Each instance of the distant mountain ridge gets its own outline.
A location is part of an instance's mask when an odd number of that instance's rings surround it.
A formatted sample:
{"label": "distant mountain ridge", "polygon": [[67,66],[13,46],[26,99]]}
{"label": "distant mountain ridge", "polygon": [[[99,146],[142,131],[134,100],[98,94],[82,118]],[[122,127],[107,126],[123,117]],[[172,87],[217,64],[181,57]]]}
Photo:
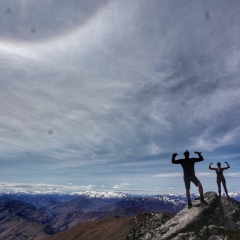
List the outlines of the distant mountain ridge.
{"label": "distant mountain ridge", "polygon": [[[185,198],[185,193],[176,193],[154,194],[133,194],[121,192],[111,191],[101,191],[103,192],[97,191],[71,192],[64,193],[60,191],[50,192],[33,191],[29,190],[19,191],[15,191],[4,189],[0,189],[0,197],[4,195],[6,196],[9,195],[33,195],[37,196],[41,195],[44,196],[53,196],[63,201],[66,200],[73,198],[77,196],[81,196],[93,198],[118,198],[139,197],[162,197],[164,196],[175,199],[173,198],[184,200]],[[229,196],[235,199],[240,199],[240,193],[236,192],[229,192]],[[196,194],[192,194],[193,198],[199,195],[197,192]]]}
{"label": "distant mountain ridge", "polygon": [[[80,224],[84,224],[91,221],[97,221],[96,224],[104,225],[104,219],[115,219],[116,226],[122,222],[122,218],[130,218],[147,213],[159,213],[166,212],[175,214],[186,207],[186,199],[184,194],[148,195],[134,195],[122,193],[110,192],[89,192],[65,194],[56,193],[52,194],[16,193],[0,193],[0,216],[1,222],[0,235],[0,239],[9,240],[20,240],[24,235],[24,239],[39,240],[39,236],[44,237],[63,231],[70,229]],[[240,194],[229,194],[236,199],[240,199]],[[24,227],[18,224],[20,222],[24,223]],[[193,194],[191,198],[196,198]],[[119,221],[114,218],[121,219]]]}
{"label": "distant mountain ridge", "polygon": [[[19,193],[5,192],[0,194],[0,211],[1,224],[0,239],[12,240],[16,240],[24,238],[33,240],[48,236],[55,233],[69,229],[77,225],[91,221],[95,221],[112,218],[133,218],[137,215],[149,212],[160,212],[162,211],[177,212],[185,206],[185,202],[176,198],[161,196],[141,196],[122,193],[108,192],[101,193],[95,192],[86,192],[82,194],[49,194]],[[21,226],[15,223],[24,222],[24,228]],[[34,231],[38,234],[33,235]],[[31,227],[30,231],[27,226]],[[115,222],[118,223],[117,219]]]}

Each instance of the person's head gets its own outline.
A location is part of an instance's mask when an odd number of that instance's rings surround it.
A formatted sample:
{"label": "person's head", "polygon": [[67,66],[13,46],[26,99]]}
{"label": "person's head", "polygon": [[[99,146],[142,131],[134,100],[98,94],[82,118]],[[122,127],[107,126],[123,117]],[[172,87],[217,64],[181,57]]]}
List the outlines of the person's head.
{"label": "person's head", "polygon": [[184,155],[187,159],[188,158],[190,154],[188,150],[186,150],[184,151]]}
{"label": "person's head", "polygon": [[221,163],[219,162],[218,161],[217,165],[220,169],[221,166]]}

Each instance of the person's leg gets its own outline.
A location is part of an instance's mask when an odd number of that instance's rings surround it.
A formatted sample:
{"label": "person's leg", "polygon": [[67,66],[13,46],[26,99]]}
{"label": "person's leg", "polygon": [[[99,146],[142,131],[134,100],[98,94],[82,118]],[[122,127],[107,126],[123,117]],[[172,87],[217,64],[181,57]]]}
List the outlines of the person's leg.
{"label": "person's leg", "polygon": [[184,180],[186,192],[186,197],[189,201],[190,199],[190,180],[188,179],[189,178],[184,176]]}
{"label": "person's leg", "polygon": [[208,205],[208,203],[204,200],[203,193],[203,188],[201,183],[199,183],[201,182],[197,183],[198,190],[200,195],[200,199],[202,204]]}
{"label": "person's leg", "polygon": [[188,208],[191,208],[192,206],[191,200],[190,197],[190,189],[186,189],[186,197],[188,201]]}
{"label": "person's leg", "polygon": [[199,182],[197,185],[200,196],[203,195],[203,188],[201,183]]}
{"label": "person's leg", "polygon": [[186,192],[186,196],[188,203],[188,208],[191,208],[192,206],[190,195],[190,179],[188,177],[184,177],[184,180]]}
{"label": "person's leg", "polygon": [[202,204],[208,205],[208,203],[204,200],[203,193],[203,188],[201,183],[197,177],[195,176],[193,176],[191,180],[198,188],[199,193],[200,195],[200,199]]}
{"label": "person's leg", "polygon": [[219,198],[221,198],[221,180],[217,179],[218,190]]}
{"label": "person's leg", "polygon": [[189,201],[190,199],[190,189],[186,189],[186,197]]}
{"label": "person's leg", "polygon": [[228,191],[226,185],[226,180],[224,179],[223,178],[222,183],[224,188],[227,198],[229,198]]}

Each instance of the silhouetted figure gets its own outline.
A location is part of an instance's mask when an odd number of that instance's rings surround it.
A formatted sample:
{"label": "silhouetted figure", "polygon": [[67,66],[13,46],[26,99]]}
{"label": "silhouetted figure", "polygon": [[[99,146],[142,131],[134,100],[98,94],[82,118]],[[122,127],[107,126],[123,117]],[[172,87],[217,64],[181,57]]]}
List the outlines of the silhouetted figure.
{"label": "silhouetted figure", "polygon": [[223,186],[226,194],[227,198],[230,198],[228,194],[228,191],[226,186],[226,182],[225,178],[223,174],[223,171],[230,168],[229,164],[227,163],[229,162],[225,162],[227,165],[227,167],[223,168],[221,168],[221,164],[219,161],[217,164],[218,168],[213,168],[210,166],[214,163],[210,163],[209,168],[211,170],[215,170],[217,175],[217,181],[219,197],[221,198],[221,182]]}
{"label": "silhouetted figure", "polygon": [[185,158],[183,159],[175,160],[175,157],[179,154],[175,153],[172,156],[172,163],[175,164],[181,164],[181,165],[183,169],[185,186],[186,190],[186,196],[188,200],[188,208],[191,208],[192,206],[191,200],[190,197],[190,183],[193,182],[198,188],[200,195],[201,203],[207,205],[207,203],[204,199],[203,194],[203,189],[202,185],[198,179],[195,174],[195,170],[194,168],[195,162],[199,162],[204,160],[204,159],[201,154],[201,152],[195,152],[197,151],[193,152],[199,155],[197,156],[200,158],[189,158],[190,153],[189,152],[188,150],[185,150],[184,153]]}

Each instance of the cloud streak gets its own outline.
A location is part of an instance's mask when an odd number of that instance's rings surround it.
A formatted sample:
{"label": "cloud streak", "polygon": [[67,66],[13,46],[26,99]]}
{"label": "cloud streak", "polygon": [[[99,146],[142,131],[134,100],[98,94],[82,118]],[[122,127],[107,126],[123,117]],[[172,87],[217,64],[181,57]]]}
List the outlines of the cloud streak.
{"label": "cloud streak", "polygon": [[15,183],[11,183],[1,182],[0,185],[0,191],[3,192],[8,192],[8,191],[13,192],[17,192],[40,193],[67,193],[80,192],[89,191],[93,189],[94,187],[93,185],[83,186],[75,186],[71,184],[67,185],[61,185],[41,184],[35,184]]}

